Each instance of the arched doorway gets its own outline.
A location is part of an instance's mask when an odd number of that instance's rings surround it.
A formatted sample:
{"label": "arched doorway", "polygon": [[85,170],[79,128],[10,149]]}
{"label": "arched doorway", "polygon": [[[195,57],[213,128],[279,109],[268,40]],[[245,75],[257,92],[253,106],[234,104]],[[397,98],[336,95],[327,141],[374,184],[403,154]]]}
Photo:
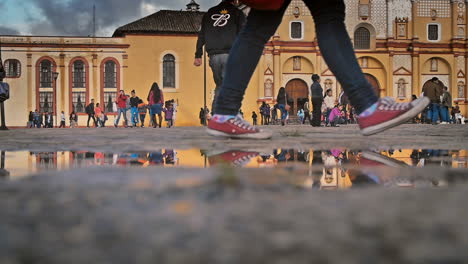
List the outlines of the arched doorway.
{"label": "arched doorway", "polygon": [[364,73],[366,80],[371,84],[374,89],[375,94],[379,97],[380,97],[380,92],[381,90],[380,85],[377,79],[373,75],[366,73]]}
{"label": "arched doorway", "polygon": [[289,81],[286,86],[285,88],[287,93],[289,97],[288,104],[290,105],[290,109],[289,112],[290,116],[295,116],[297,113],[298,109],[302,109],[306,101],[308,100],[308,88],[307,83],[300,79],[294,79],[290,81]]}

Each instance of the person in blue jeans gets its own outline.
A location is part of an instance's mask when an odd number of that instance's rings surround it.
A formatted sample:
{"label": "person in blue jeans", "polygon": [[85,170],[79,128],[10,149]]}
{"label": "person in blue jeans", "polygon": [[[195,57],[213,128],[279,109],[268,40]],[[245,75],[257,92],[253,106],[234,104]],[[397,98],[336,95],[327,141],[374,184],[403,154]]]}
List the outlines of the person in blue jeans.
{"label": "person in blue jeans", "polygon": [[121,114],[123,114],[123,115],[125,122],[125,127],[127,127],[127,118],[126,114],[127,110],[127,104],[128,96],[126,96],[124,90],[120,90],[119,95],[117,98],[116,102],[118,110],[117,112],[117,116],[114,123],[114,125],[117,129]]}
{"label": "person in blue jeans", "polygon": [[437,121],[439,120],[439,117],[441,113],[440,108],[440,104],[438,103],[431,103],[429,107],[429,111],[427,113],[428,116],[426,117],[430,120],[431,120],[433,125],[437,125]]}
{"label": "person in blue jeans", "polygon": [[131,93],[130,101],[131,117],[132,126],[136,128],[139,121],[138,116],[139,112],[138,109],[138,105],[141,101],[141,99],[140,98],[136,96],[135,90],[132,90]]}
{"label": "person in blue jeans", "polygon": [[284,126],[286,122],[287,114],[288,116],[288,111],[286,110],[286,106],[288,102],[288,96],[284,87],[281,87],[278,92],[277,100],[278,108],[279,110],[280,108],[281,116],[281,125]]}
{"label": "person in blue jeans", "polygon": [[[369,135],[377,133],[403,123],[420,113],[430,101],[424,97],[410,103],[396,103],[392,98],[385,98],[379,99],[364,76],[355,56],[352,44],[344,23],[345,17],[345,5],[343,0],[303,0],[312,13],[315,23],[315,29],[321,53],[327,64],[342,86],[352,105],[359,116],[359,122],[363,135]],[[282,8],[278,10],[262,10],[252,9],[249,14],[246,25],[238,36],[231,49],[225,72],[225,76],[214,106],[213,116],[208,125],[207,131],[210,135],[223,137],[265,139],[271,138],[272,133],[252,126],[238,115],[247,86],[253,74],[267,42],[277,29],[291,0],[286,0]]]}

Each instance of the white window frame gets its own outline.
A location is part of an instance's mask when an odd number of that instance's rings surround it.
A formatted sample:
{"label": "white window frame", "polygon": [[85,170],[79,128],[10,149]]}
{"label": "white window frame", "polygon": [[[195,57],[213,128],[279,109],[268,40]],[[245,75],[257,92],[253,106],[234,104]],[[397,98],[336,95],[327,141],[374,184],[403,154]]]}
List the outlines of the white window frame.
{"label": "white window frame", "polygon": [[[289,26],[289,36],[291,40],[303,40],[304,38],[304,31],[305,33],[304,26],[304,22],[299,20],[293,20],[295,21],[290,21]],[[297,23],[295,22],[300,23],[301,23],[301,38],[293,38],[292,35],[292,23]]]}
{"label": "white window frame", "polygon": [[[426,27],[426,35],[427,41],[432,42],[439,42],[441,39],[441,34],[442,34],[441,32],[442,28],[440,23],[428,23]],[[436,40],[430,40],[429,37],[429,26],[431,25],[436,25],[438,28],[438,39]]]}

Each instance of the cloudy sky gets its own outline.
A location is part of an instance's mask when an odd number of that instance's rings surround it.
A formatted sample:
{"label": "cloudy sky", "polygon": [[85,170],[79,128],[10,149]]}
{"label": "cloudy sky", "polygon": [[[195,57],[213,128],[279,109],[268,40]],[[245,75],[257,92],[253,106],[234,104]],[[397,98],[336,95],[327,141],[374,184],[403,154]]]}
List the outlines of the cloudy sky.
{"label": "cloudy sky", "polygon": [[[87,36],[92,34],[92,15],[93,5],[96,5],[97,36],[111,36],[117,27],[121,26],[162,9],[180,10],[185,9],[190,0],[0,0],[0,35],[10,35],[14,34],[31,35],[52,35],[75,36]],[[210,7],[216,5],[221,0],[196,0],[197,3],[201,5],[201,10],[206,10]]]}

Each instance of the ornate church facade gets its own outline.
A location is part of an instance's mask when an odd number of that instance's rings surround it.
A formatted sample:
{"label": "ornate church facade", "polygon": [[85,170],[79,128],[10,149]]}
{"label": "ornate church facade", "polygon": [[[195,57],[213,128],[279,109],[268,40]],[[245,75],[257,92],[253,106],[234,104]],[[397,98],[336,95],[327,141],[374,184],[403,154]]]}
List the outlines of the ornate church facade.
{"label": "ornate church facade", "polygon": [[[178,106],[176,126],[199,125],[198,113],[204,102],[204,76],[202,67],[193,67],[193,61],[196,41],[201,19],[204,13],[199,11],[199,6],[192,0],[185,11],[162,10],[149,16],[118,28],[112,38],[15,36],[1,36],[3,58],[8,74],[6,80],[12,88],[11,99],[6,102],[7,121],[10,126],[24,127],[27,121],[28,113],[35,110],[69,114],[73,110],[84,116],[83,107],[93,98],[102,105],[109,114],[111,122],[113,114],[110,105],[120,88],[128,92],[135,89],[140,97],[145,99],[152,82],[158,82],[163,89],[166,99],[174,99]],[[423,84],[432,77],[438,77],[449,89],[455,102],[459,104],[464,116],[468,116],[466,88],[468,66],[466,40],[466,2],[455,0],[346,0],[346,25],[355,49],[356,55],[366,77],[380,96],[391,96],[401,101],[411,100],[412,94],[420,96]],[[249,85],[242,108],[244,113],[258,112],[259,105],[264,101],[273,104],[279,88],[284,86],[293,99],[291,110],[292,115],[308,100],[312,73],[320,74],[323,88],[332,89],[334,97],[341,91],[341,87],[321,56],[314,29],[313,18],[302,0],[293,0],[287,10],[282,23],[267,45]],[[215,85],[208,66],[207,99],[210,106]],[[83,126],[87,118],[81,118],[79,122]]]}

